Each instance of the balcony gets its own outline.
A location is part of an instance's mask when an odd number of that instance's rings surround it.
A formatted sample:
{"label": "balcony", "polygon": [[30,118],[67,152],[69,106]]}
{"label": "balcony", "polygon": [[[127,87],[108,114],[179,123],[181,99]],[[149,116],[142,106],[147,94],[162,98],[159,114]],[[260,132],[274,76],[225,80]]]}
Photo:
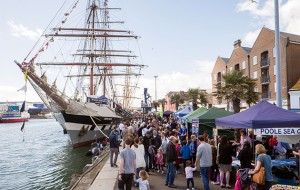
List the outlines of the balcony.
{"label": "balcony", "polygon": [[269,58],[267,59],[262,59],[260,62],[260,67],[263,68],[271,66],[270,65],[270,59]]}
{"label": "balcony", "polygon": [[264,75],[263,77],[262,75],[260,79],[261,83],[262,84],[269,84],[270,82],[270,76],[268,75]]}
{"label": "balcony", "polygon": [[271,99],[271,92],[269,91],[263,91],[261,94],[261,99]]}

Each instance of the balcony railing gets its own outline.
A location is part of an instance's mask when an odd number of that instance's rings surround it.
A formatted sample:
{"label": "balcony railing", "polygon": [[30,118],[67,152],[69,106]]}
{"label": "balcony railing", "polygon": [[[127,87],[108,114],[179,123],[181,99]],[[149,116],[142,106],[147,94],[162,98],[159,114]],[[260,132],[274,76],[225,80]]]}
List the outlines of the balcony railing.
{"label": "balcony railing", "polygon": [[263,91],[261,94],[261,99],[270,99],[271,97],[271,91]]}
{"label": "balcony railing", "polygon": [[266,84],[270,83],[270,76],[268,75],[264,75],[266,76],[261,76],[260,81],[261,79],[261,84]]}
{"label": "balcony railing", "polygon": [[269,59],[264,59],[260,61],[260,67],[262,68],[271,66],[270,65],[270,59],[268,58]]}

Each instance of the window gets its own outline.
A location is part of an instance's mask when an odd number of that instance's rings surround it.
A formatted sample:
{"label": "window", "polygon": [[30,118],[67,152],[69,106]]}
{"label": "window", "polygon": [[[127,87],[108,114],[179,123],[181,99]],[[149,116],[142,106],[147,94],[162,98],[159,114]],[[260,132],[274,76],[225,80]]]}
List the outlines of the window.
{"label": "window", "polygon": [[232,67],[230,67],[230,72],[232,72]]}
{"label": "window", "polygon": [[257,79],[257,71],[254,71],[253,74],[253,79]]}
{"label": "window", "polygon": [[274,76],[275,76],[277,72],[276,69],[277,69],[275,64],[274,66]]}
{"label": "window", "polygon": [[214,75],[214,79],[216,82],[217,78],[217,75],[215,73]]}
{"label": "window", "polygon": [[246,69],[246,61],[243,61],[242,64],[242,69]]}
{"label": "window", "polygon": [[276,55],[276,49],[274,45],[273,52],[273,56],[275,59]]}
{"label": "window", "polygon": [[257,63],[257,56],[254,56],[253,59],[253,65],[256,65]]}
{"label": "window", "polygon": [[254,89],[255,92],[258,92],[258,88],[257,85]]}
{"label": "window", "polygon": [[238,63],[234,66],[235,70],[239,71],[240,69],[239,68],[239,64]]}

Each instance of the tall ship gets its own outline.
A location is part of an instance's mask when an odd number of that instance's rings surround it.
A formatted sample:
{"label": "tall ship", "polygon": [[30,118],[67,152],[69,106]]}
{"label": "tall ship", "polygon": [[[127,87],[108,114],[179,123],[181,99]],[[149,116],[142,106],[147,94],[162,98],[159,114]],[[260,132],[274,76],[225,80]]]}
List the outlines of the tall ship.
{"label": "tall ship", "polygon": [[22,62],[15,61],[41,99],[70,137],[73,147],[78,147],[87,145],[98,140],[107,135],[120,120],[132,117],[130,110],[136,92],[143,67],[140,56],[137,56],[132,49],[139,50],[138,41],[138,37],[124,25],[124,21],[120,21],[120,8],[110,6],[108,0],[90,0],[84,1],[75,0],[71,1],[65,1],[39,39],[31,50]]}

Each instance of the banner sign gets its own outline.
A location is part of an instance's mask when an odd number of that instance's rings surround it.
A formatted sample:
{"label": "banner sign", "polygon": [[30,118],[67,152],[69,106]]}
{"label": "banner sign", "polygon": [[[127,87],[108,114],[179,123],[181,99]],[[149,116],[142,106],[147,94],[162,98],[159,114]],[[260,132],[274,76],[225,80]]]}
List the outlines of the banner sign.
{"label": "banner sign", "polygon": [[108,104],[108,99],[106,98],[100,98],[102,97],[98,98],[87,97],[87,102],[89,102],[97,104]]}
{"label": "banner sign", "polygon": [[259,129],[255,129],[254,131],[255,135],[300,135],[300,128],[263,128]]}
{"label": "banner sign", "polygon": [[192,134],[198,135],[199,127],[199,119],[192,119],[192,132],[191,130]]}

